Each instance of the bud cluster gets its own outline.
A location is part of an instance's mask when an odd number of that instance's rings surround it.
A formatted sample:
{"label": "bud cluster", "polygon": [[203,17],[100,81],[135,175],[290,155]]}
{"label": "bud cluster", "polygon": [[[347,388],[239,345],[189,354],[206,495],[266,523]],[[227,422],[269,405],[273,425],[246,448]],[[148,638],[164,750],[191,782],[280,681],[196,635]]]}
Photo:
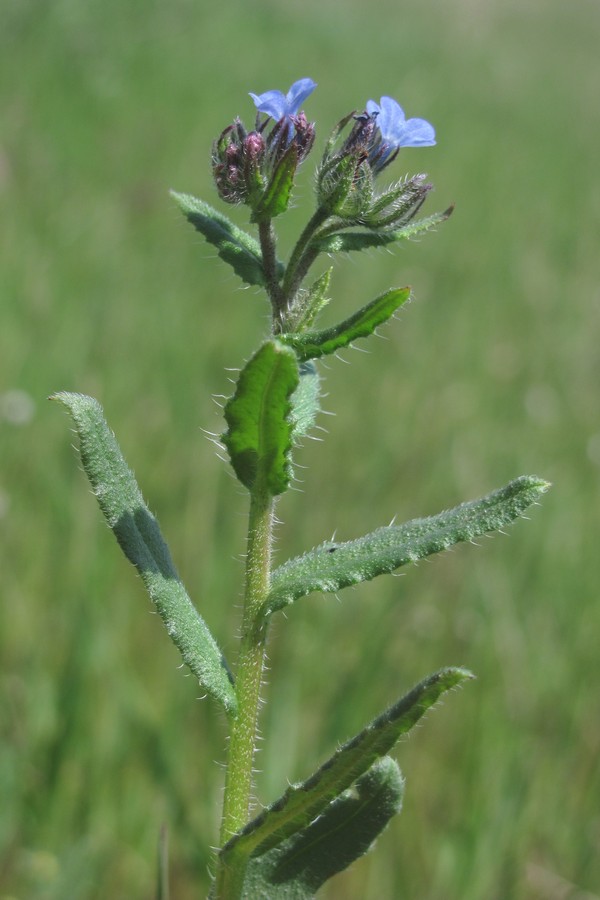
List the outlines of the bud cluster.
{"label": "bud cluster", "polygon": [[[363,225],[373,229],[394,229],[406,224],[418,211],[432,187],[421,173],[392,186],[379,195],[374,192],[374,180],[386,166],[396,158],[399,150],[384,139],[377,121],[378,113],[366,111],[360,114],[351,113],[338,123],[328,141],[317,177],[317,197],[319,205],[331,215],[343,220],[347,224]],[[340,136],[352,119],[355,123],[340,147],[336,149]]]}
{"label": "bud cluster", "polygon": [[255,129],[248,132],[239,117],[226,128],[213,144],[212,159],[213,174],[219,195],[226,202],[235,204],[244,203],[255,209],[261,202],[270,185],[276,180],[282,165],[290,171],[292,179],[297,167],[309,153],[314,143],[315,131],[314,123],[309,123],[303,111],[297,114],[281,117],[266,134],[266,127],[271,120],[267,117],[261,122],[258,115]]}

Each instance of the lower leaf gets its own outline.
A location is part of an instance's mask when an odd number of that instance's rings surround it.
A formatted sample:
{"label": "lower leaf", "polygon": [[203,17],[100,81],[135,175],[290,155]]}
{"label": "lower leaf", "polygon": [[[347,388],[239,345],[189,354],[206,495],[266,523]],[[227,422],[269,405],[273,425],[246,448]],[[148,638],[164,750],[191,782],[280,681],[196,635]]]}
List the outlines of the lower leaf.
{"label": "lower leaf", "polygon": [[395,814],[401,811],[404,781],[396,762],[389,757],[384,757],[372,766],[365,775],[358,779],[353,788],[345,792],[330,804],[325,811],[306,828],[267,853],[250,861],[244,884],[244,896],[289,900],[309,900],[326,881],[343,870],[367,852]]}
{"label": "lower leaf", "polygon": [[281,797],[237,834],[231,838],[221,851],[225,865],[254,856],[261,855],[309,826],[314,819],[324,813],[332,801],[339,797],[379,759],[388,754],[400,737],[409,732],[416,723],[438,700],[442,694],[474,676],[466,670],[459,668],[447,668],[430,675],[343,746],[308,779],[301,784],[291,785]]}
{"label": "lower leaf", "polygon": [[84,469],[103,513],[125,555],[136,568],[173,641],[180,651],[184,660],[206,691],[223,704],[228,713],[236,713],[237,700],[230,671],[208,627],[193,605],[179,577],[157,522],[145,503],[133,474],[125,462],[115,437],[105,422],[101,406],[95,399],[81,394],[62,392],[51,397],[67,407],[74,421],[80,444],[80,454]]}

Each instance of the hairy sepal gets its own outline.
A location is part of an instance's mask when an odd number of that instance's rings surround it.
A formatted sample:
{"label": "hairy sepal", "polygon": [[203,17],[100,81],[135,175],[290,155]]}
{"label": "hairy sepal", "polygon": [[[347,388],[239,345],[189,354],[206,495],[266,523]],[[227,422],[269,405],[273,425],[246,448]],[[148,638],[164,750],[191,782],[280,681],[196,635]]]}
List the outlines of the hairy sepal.
{"label": "hairy sepal", "polygon": [[330,593],[396,570],[402,566],[446,549],[460,542],[471,541],[479,535],[501,529],[523,514],[530,505],[537,502],[549,486],[548,482],[533,476],[521,476],[503,487],[477,500],[464,503],[452,509],[431,517],[412,520],[402,525],[393,525],[380,528],[356,540],[342,543],[327,542],[301,556],[288,561],[273,572],[270,589],[263,611],[266,616],[290,604],[299,598],[315,591]]}
{"label": "hairy sepal", "polygon": [[232,465],[238,479],[250,491],[265,490],[273,496],[283,493],[288,487],[291,477],[291,452],[295,426],[292,398],[299,385],[300,378],[297,358],[293,351],[277,340],[271,340],[263,344],[240,373],[234,396],[227,403],[224,411],[228,429],[222,439],[228,451]]}
{"label": "hairy sepal", "polygon": [[229,713],[235,714],[237,703],[232,677],[226,662],[206,624],[193,605],[178,575],[156,519],[145,504],[134,476],[125,461],[115,437],[105,421],[102,408],[95,399],[81,394],[61,392],[51,398],[63,404],[72,416],[79,439],[79,450],[83,466],[105,518],[127,559],[135,566],[173,641],[180,651],[184,661],[206,691],[222,704]]}
{"label": "hairy sepal", "polygon": [[362,308],[346,320],[330,328],[319,331],[285,334],[280,336],[280,340],[293,348],[300,361],[314,359],[332,353],[347,346],[357,339],[370,336],[378,326],[387,321],[410,297],[410,287],[391,289]]}
{"label": "hairy sepal", "polygon": [[[187,219],[217,250],[219,256],[232,267],[236,274],[247,284],[265,287],[267,282],[264,270],[260,245],[253,237],[238,227],[225,216],[203,201],[190,195],[171,191],[171,195],[175,200]],[[278,264],[279,269],[278,274],[283,275],[283,264]]]}

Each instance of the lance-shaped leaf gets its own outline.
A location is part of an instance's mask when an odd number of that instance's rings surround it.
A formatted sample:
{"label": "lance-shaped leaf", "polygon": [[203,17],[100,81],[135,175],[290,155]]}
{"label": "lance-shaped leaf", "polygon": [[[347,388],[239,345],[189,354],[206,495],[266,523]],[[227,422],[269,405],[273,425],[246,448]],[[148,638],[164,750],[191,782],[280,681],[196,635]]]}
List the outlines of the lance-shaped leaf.
{"label": "lance-shaped leaf", "polygon": [[286,316],[287,327],[295,332],[301,332],[310,327],[324,307],[329,303],[328,290],[333,267],[330,267],[324,274],[318,277],[308,290],[300,290],[290,310]]}
{"label": "lance-shaped leaf", "polygon": [[290,457],[294,427],[291,398],[299,383],[298,361],[293,351],[276,340],[270,340],[263,345],[245,366],[239,377],[235,393],[224,407],[228,430],[222,439],[228,451],[236,476],[251,492],[258,484],[275,496],[287,489],[291,476]]}
{"label": "lance-shaped leaf", "polygon": [[[261,248],[258,242],[251,236],[231,222],[228,218],[203,201],[190,195],[171,191],[171,195],[176,201],[189,222],[212,244],[216,247],[219,256],[232,267],[238,276],[246,283],[252,285],[266,286],[266,277],[264,272]],[[283,265],[279,263],[279,275],[283,274]]]}
{"label": "lance-shaped leaf", "polygon": [[320,408],[319,400],[320,394],[320,379],[315,365],[312,361],[302,362],[299,368],[300,377],[298,386],[291,397],[292,408],[290,414],[293,424],[293,437],[295,441],[307,433],[313,426],[316,415]]}
{"label": "lance-shaped leaf", "polygon": [[362,308],[350,317],[337,325],[320,331],[284,334],[279,339],[292,347],[301,361],[320,357],[332,353],[347,346],[356,339],[371,335],[377,327],[388,320],[410,297],[410,288],[391,289]]}
{"label": "lance-shaped leaf", "polygon": [[222,704],[229,713],[236,713],[237,700],[229,668],[206,624],[193,605],[178,575],[156,520],[145,504],[133,474],[126,464],[114,435],[105,422],[101,406],[95,399],[81,394],[61,392],[50,398],[60,401],[71,413],[79,439],[81,460],[101,509],[125,555],[136,568],[173,641],[180,651],[184,661],[207,691]]}
{"label": "lance-shaped leaf", "polygon": [[252,222],[259,223],[271,220],[287,210],[289,203],[294,182],[294,177],[298,164],[298,152],[295,144],[292,143],[277,165],[266,189],[251,217]]}
{"label": "lance-shaped leaf", "polygon": [[502,528],[518,517],[548,489],[549,483],[534,476],[521,476],[504,487],[477,500],[464,503],[450,510],[428,518],[415,519],[399,526],[393,525],[380,528],[356,540],[343,543],[327,542],[301,556],[286,562],[273,573],[270,592],[263,611],[267,615],[314,591],[330,593],[392,571],[402,566],[446,549],[459,542],[470,541],[482,534]]}
{"label": "lance-shaped leaf", "polygon": [[375,247],[381,247],[422,234],[434,228],[447,219],[453,211],[453,206],[448,209],[419,220],[411,221],[400,228],[388,230],[368,232],[347,232],[337,231],[314,237],[311,246],[315,251],[329,253],[358,251]]}
{"label": "lance-shaped leaf", "polygon": [[308,827],[316,818],[324,813],[331,802],[341,795],[377,761],[388,754],[400,737],[408,732],[442,694],[474,676],[463,668],[446,668],[427,677],[397,702],[374,720],[361,732],[345,744],[305,782],[290,786],[280,798],[229,840],[221,852],[232,860],[262,855],[293,835]]}
{"label": "lance-shaped leaf", "polygon": [[373,765],[355,784],[353,788],[344,792],[326,808],[320,816],[304,829],[263,855],[250,859],[244,883],[244,897],[267,897],[273,900],[287,900],[291,897],[301,900],[310,900],[324,883],[370,850],[375,840],[388,824],[390,819],[401,810],[404,786],[404,781],[396,762],[389,757],[384,757]]}

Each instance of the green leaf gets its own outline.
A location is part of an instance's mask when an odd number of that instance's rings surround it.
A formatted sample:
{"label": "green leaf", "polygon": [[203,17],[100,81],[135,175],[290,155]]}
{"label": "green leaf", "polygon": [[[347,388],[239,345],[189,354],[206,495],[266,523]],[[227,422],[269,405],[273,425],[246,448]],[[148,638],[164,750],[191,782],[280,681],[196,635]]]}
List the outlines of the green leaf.
{"label": "green leaf", "polygon": [[277,165],[269,183],[260,201],[252,215],[251,221],[257,223],[269,221],[287,210],[289,203],[294,182],[294,177],[298,164],[298,152],[295,144],[291,144],[287,151]]}
{"label": "green leaf", "polygon": [[234,395],[225,406],[225,418],[229,427],[222,439],[229,453],[232,465],[239,480],[252,492],[258,484],[275,496],[287,489],[291,476],[290,456],[294,427],[291,398],[299,383],[298,363],[294,352],[275,339],[264,343],[241,372]]}
{"label": "green leaf", "polygon": [[330,328],[315,332],[292,333],[280,335],[280,340],[292,347],[301,361],[329,354],[349,345],[354,340],[371,335],[379,325],[387,321],[401,305],[409,299],[410,287],[399,289],[391,289],[362,308],[343,322]]}
{"label": "green leaf", "polygon": [[296,440],[307,433],[313,426],[316,415],[320,408],[319,400],[320,394],[320,379],[315,365],[312,361],[302,362],[299,368],[300,377],[298,386],[291,397],[292,408],[291,413],[291,419],[293,423],[293,438]]}
{"label": "green leaf", "polygon": [[434,228],[447,219],[452,212],[453,206],[448,209],[419,220],[413,220],[401,228],[389,230],[368,232],[345,232],[337,231],[320,236],[316,236],[311,243],[311,247],[320,252],[330,253],[355,251],[384,246],[424,233]]}
{"label": "green leaf", "polygon": [[316,279],[308,290],[300,290],[291,309],[286,315],[286,327],[295,332],[301,332],[310,327],[318,315],[329,302],[328,291],[333,267],[331,267]]}
{"label": "green leaf", "polygon": [[304,829],[263,855],[250,860],[244,884],[244,897],[267,897],[273,900],[309,900],[324,883],[370,850],[375,840],[388,824],[390,819],[401,810],[404,785],[404,781],[395,760],[385,756],[373,765],[355,784],[353,788],[344,792],[328,806],[320,816]]}
{"label": "green leaf", "polygon": [[263,613],[267,615],[314,591],[329,593],[393,571],[404,565],[446,549],[459,542],[470,541],[482,534],[502,528],[524,513],[531,504],[536,503],[549,487],[548,482],[532,476],[521,476],[504,487],[477,500],[465,503],[432,517],[412,520],[402,525],[382,527],[356,540],[343,543],[327,542],[299,557],[287,561],[273,573],[270,592]]}
{"label": "green leaf", "polygon": [[68,409],[74,421],[80,444],[80,454],[84,469],[103,513],[125,555],[136,568],[173,641],[180,651],[186,664],[196,676],[205,690],[221,703],[229,713],[236,713],[237,702],[232,678],[226,662],[208,628],[189,598],[175,568],[157,522],[145,504],[138,486],[122,455],[115,437],[106,424],[101,406],[95,399],[81,394],[61,392],[51,398],[59,401]]}
{"label": "green leaf", "polygon": [[343,746],[307,780],[300,784],[291,785],[280,798],[229,840],[221,852],[232,859],[262,855],[293,835],[308,827],[316,818],[324,813],[331,802],[341,795],[378,760],[388,754],[401,736],[409,732],[419,719],[435,704],[442,694],[474,676],[463,668],[446,668],[427,677]]}
{"label": "green leaf", "polygon": [[[246,283],[252,285],[266,286],[266,279],[263,266],[262,255],[259,243],[250,235],[235,225],[225,216],[203,201],[190,195],[170,191],[171,194],[190,223],[212,244],[217,248],[218,255],[233,268],[237,275]],[[278,262],[279,274],[283,274],[284,269],[282,264]]]}

